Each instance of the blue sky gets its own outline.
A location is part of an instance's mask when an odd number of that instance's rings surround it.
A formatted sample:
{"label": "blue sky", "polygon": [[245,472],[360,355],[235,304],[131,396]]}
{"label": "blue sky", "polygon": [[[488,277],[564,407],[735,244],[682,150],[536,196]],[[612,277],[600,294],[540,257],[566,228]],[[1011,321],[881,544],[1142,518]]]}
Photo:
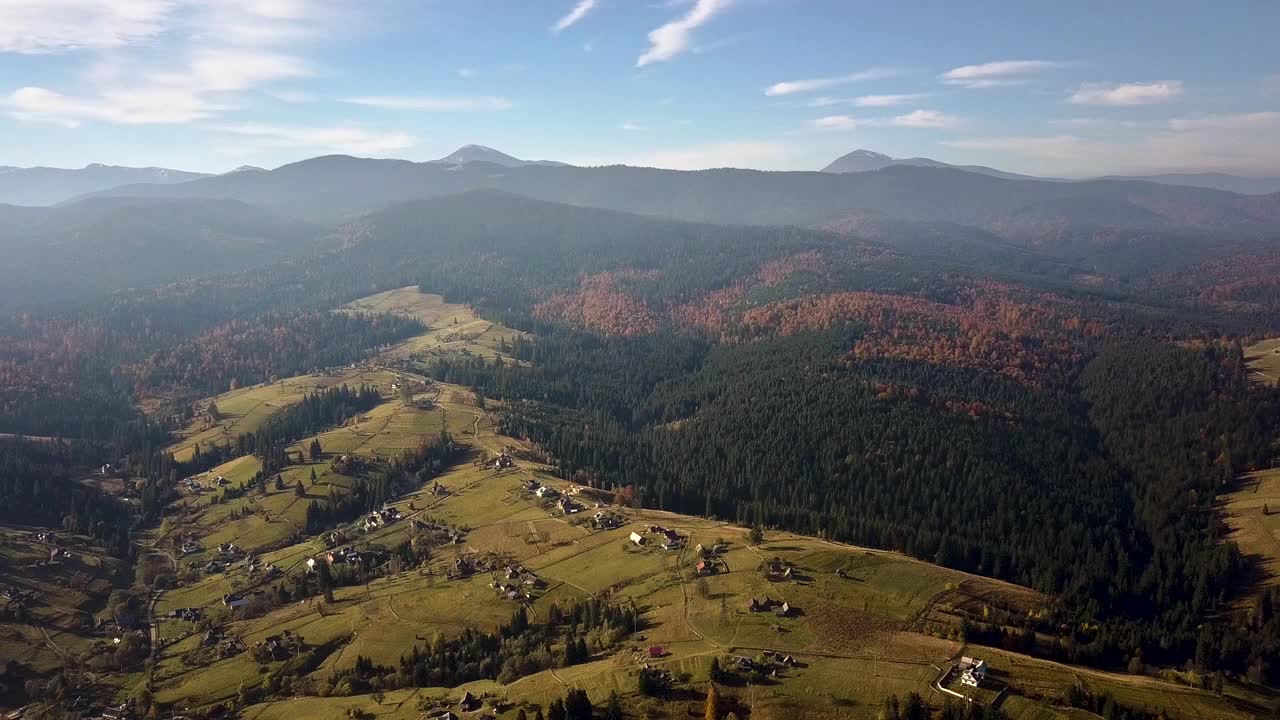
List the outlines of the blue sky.
{"label": "blue sky", "polygon": [[1022,2],[751,0],[373,0],[0,0],[0,165],[81,166],[89,162],[161,166],[219,172],[247,163],[269,167],[329,152],[427,161],[467,143],[485,144],[523,158],[688,168],[731,166],[770,169],[814,169],[855,148],[1057,176],[1197,170],[1280,175],[1280,53],[1274,47],[1280,7],[1275,0]]}

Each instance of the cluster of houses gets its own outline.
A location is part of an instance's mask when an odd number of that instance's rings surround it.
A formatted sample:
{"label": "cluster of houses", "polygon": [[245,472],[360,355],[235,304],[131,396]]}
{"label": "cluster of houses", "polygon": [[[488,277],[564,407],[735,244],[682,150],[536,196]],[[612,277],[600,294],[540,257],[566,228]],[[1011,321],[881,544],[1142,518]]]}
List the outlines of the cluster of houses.
{"label": "cluster of houses", "polygon": [[749,599],[747,608],[749,612],[755,613],[760,612],[771,612],[777,617],[789,617],[794,613],[795,609],[786,601],[781,601],[770,598],[757,598],[753,597]]}
{"label": "cluster of houses", "polygon": [[533,591],[546,588],[546,582],[540,578],[536,574],[520,565],[514,565],[506,568],[501,575],[493,580],[490,585],[501,597],[518,602],[531,599]]}
{"label": "cluster of houses", "polygon": [[390,507],[375,511],[370,513],[361,521],[360,528],[364,533],[372,532],[402,519],[403,515],[395,507]]}
{"label": "cluster of houses", "polygon": [[183,479],[182,483],[186,485],[189,492],[196,494],[202,494],[205,488],[197,477],[188,477]]}
{"label": "cluster of houses", "polygon": [[179,549],[182,555],[189,555],[201,552],[203,548],[198,542],[188,539],[189,540],[184,540]]}
{"label": "cluster of houses", "polygon": [[625,522],[625,518],[619,514],[609,511],[597,511],[594,515],[591,521],[592,528],[600,530],[609,530],[621,527]]}
{"label": "cluster of houses", "polygon": [[[216,574],[225,572],[230,565],[242,559],[248,560],[247,564],[251,564],[257,559],[251,556],[246,557],[244,551],[233,543],[227,542],[218,545],[212,558],[203,566],[203,571],[207,574]],[[194,561],[191,566],[196,567]],[[184,545],[184,553],[187,546]]]}
{"label": "cluster of houses", "polygon": [[306,646],[299,635],[287,629],[280,634],[270,636],[254,644],[254,655],[276,661],[286,660],[297,652]]}
{"label": "cluster of houses", "polygon": [[348,546],[343,548],[333,549],[318,557],[309,558],[306,562],[309,572],[314,571],[318,562],[323,562],[331,566],[346,564],[362,564],[366,566],[378,565],[386,559],[386,552],[378,549],[367,549],[361,550],[352,546]]}
{"label": "cluster of houses", "polygon": [[[457,704],[458,713],[476,713],[484,707],[481,699],[466,691]],[[459,715],[448,705],[441,705],[424,712],[423,717],[429,720],[459,720]],[[509,708],[500,700],[494,699],[490,701],[494,712],[501,712]],[[483,713],[473,716],[476,720],[490,720],[496,716],[491,714]]]}
{"label": "cluster of houses", "polygon": [[655,536],[659,546],[664,550],[673,551],[683,547],[687,539],[676,531],[657,525],[650,525],[645,528],[644,532],[634,531],[629,536],[630,541],[636,545],[642,547],[648,544],[650,535]]}
{"label": "cluster of houses", "polygon": [[485,469],[491,469],[497,471],[504,469],[511,468],[515,466],[514,460],[508,452],[509,449],[505,448],[501,453],[482,462]]}
{"label": "cluster of houses", "polygon": [[51,531],[39,531],[32,534],[31,538],[36,542],[43,543],[52,543],[56,541],[57,537],[55,533]]}
{"label": "cluster of houses", "polygon": [[234,637],[227,637],[218,629],[210,629],[202,636],[201,645],[207,647],[216,647],[219,659],[230,657],[240,654],[245,649],[241,639]]}
{"label": "cluster of houses", "polygon": [[984,660],[974,658],[967,656],[962,656],[957,666],[957,670],[960,672],[960,684],[976,688],[980,686],[982,682],[987,678],[988,667]]}
{"label": "cluster of houses", "polygon": [[730,667],[746,672],[761,672],[776,675],[780,668],[791,668],[800,665],[792,656],[782,652],[765,649],[762,653],[763,661],[758,661],[748,656],[730,656],[729,661]]}
{"label": "cluster of houses", "polygon": [[454,527],[430,521],[423,521],[415,519],[411,521],[413,529],[429,535],[434,542],[459,545],[465,542],[465,533]]}

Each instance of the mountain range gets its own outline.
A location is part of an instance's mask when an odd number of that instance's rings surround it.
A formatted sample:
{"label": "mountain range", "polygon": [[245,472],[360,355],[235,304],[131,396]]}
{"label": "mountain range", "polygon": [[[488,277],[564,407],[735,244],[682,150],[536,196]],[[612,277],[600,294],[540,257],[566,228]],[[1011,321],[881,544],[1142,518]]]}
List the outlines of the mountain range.
{"label": "mountain range", "polygon": [[[1068,181],[1060,178],[1046,178],[1012,173],[981,165],[954,165],[923,157],[895,158],[885,154],[865,149],[859,149],[842,156],[823,168],[823,172],[834,173],[854,173],[880,170],[887,167],[903,165],[908,166],[950,168],[1006,179]],[[1115,180],[1138,181],[1169,185],[1177,185],[1221,190],[1242,194],[1267,194],[1280,192],[1280,177],[1249,177],[1218,173],[1168,173],[1156,175],[1132,176],[1111,175],[1094,178],[1100,180]]]}
{"label": "mountain range", "polygon": [[21,168],[17,167],[0,167],[0,204],[39,206],[55,204],[85,194],[133,183],[166,184],[180,183],[209,176],[205,174],[153,167],[139,168],[91,164],[83,168],[71,169],[44,167]]}

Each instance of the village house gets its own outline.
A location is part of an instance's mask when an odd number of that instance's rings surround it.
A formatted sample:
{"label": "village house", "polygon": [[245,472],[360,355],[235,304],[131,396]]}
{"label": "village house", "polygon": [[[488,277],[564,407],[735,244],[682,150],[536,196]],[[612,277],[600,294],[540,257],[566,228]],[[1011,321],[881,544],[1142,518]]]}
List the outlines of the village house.
{"label": "village house", "polygon": [[645,543],[645,537],[637,532],[633,531],[630,535],[630,541],[639,546],[643,546]]}
{"label": "village house", "polygon": [[778,617],[788,617],[791,615],[793,608],[785,601],[779,605],[774,607],[773,610],[774,615]]}
{"label": "village house", "polygon": [[601,511],[594,514],[592,521],[593,527],[606,530],[616,528],[621,526],[623,522],[622,518],[615,514],[607,512]]}
{"label": "village house", "polygon": [[560,493],[555,489],[548,486],[540,486],[534,491],[538,498],[553,499],[559,496]]}
{"label": "village house", "polygon": [[480,709],[481,705],[481,701],[473,696],[470,692],[465,692],[459,703],[459,708],[464,712],[471,712]]}
{"label": "village house", "polygon": [[957,668],[960,672],[960,681],[962,685],[978,688],[982,682],[986,679],[988,667],[984,660],[972,658],[967,656],[962,656]]}
{"label": "village house", "polygon": [[699,560],[695,566],[696,571],[698,575],[709,575],[715,573],[715,566],[705,560]]}

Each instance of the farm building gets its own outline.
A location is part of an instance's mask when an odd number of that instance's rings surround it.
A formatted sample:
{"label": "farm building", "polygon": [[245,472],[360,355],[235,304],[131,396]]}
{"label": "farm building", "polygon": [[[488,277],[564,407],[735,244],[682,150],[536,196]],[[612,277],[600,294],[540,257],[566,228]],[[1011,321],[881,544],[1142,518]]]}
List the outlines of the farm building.
{"label": "farm building", "polygon": [[986,678],[988,667],[984,660],[963,656],[957,666],[960,672],[960,678],[961,684],[973,687],[978,687]]}
{"label": "farm building", "polygon": [[630,540],[637,545],[641,546],[645,544],[645,537],[639,533],[633,531],[630,535]]}

